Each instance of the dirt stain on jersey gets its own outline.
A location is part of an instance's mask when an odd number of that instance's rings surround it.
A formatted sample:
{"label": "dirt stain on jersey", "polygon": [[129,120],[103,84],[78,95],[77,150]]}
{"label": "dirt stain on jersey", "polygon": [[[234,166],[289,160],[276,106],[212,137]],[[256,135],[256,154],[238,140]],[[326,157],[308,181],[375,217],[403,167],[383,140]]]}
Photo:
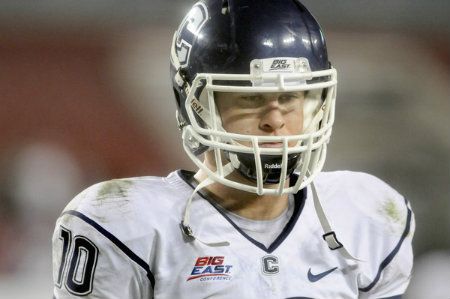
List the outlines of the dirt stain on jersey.
{"label": "dirt stain on jersey", "polygon": [[113,180],[105,182],[101,185],[99,190],[98,191],[97,195],[97,199],[112,198],[123,198],[127,197],[130,188],[133,184],[133,182],[129,180],[123,180],[117,179],[119,180]]}

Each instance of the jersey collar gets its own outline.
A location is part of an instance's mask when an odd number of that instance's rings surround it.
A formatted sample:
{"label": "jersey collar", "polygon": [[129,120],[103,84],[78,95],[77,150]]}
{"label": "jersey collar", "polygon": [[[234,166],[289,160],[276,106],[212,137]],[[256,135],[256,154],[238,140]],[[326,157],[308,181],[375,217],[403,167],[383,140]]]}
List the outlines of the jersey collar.
{"label": "jersey collar", "polygon": [[[211,204],[239,233],[256,246],[267,253],[271,253],[277,249],[283,242],[287,237],[293,229],[298,220],[301,213],[305,204],[307,192],[306,187],[296,193],[294,196],[294,210],[292,215],[290,219],[281,232],[271,245],[267,247],[261,243],[251,237],[247,234],[241,229],[231,220],[211,197],[201,190],[198,193],[201,197]],[[184,170],[178,170],[177,173],[181,179],[193,189],[198,185],[194,178],[195,173],[190,171]],[[297,177],[294,173],[291,177],[290,184],[292,185],[296,183]]]}

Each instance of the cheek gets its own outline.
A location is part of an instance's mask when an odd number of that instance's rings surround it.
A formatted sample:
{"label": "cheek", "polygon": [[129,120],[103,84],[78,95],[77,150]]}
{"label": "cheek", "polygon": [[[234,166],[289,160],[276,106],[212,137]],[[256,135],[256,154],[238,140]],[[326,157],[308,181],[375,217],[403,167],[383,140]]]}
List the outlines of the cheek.
{"label": "cheek", "polygon": [[223,126],[226,131],[232,133],[246,134],[247,135],[251,133],[252,129],[255,125],[253,120],[252,122],[252,120],[247,118],[248,119],[241,118],[239,119],[238,118],[231,120],[232,119],[226,120],[222,120],[224,121]]}
{"label": "cheek", "polygon": [[256,118],[255,118],[254,114],[250,113],[243,113],[242,110],[237,111],[231,109],[223,112],[221,116],[222,124],[223,128],[228,132],[233,133],[244,134],[246,135],[251,134],[253,130],[258,127],[258,123]]}
{"label": "cheek", "polygon": [[285,124],[287,129],[289,133],[289,135],[297,135],[302,133],[303,129],[303,121],[304,119],[303,114],[303,110],[296,110],[286,115],[285,120]]}

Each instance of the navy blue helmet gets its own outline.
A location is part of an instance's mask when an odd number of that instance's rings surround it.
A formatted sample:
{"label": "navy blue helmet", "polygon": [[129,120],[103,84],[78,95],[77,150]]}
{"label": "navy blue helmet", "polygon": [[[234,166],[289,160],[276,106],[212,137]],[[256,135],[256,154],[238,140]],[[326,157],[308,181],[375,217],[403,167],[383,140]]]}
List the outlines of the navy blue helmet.
{"label": "navy blue helmet", "polygon": [[[334,114],[336,72],[329,62],[325,40],[319,24],[303,4],[295,0],[202,0],[195,4],[175,32],[171,50],[171,76],[178,109],[177,118],[183,134],[183,145],[188,155],[198,167],[205,170],[210,178],[231,187],[257,193],[293,193],[306,186],[321,169],[325,160],[326,146],[330,137]],[[270,140],[261,136],[240,136],[224,130],[214,102],[214,94],[218,92],[278,92],[283,91],[305,91],[309,105],[305,110],[305,131],[300,135],[279,137],[277,141],[286,145],[282,148],[269,150],[258,147],[254,140]],[[215,150],[217,169],[213,171],[205,168],[198,155],[206,150]],[[254,182],[244,186],[225,177],[234,169]],[[283,182],[295,172],[299,175],[294,186],[285,188]],[[254,146],[242,146],[246,137]],[[266,188],[265,184],[279,184],[279,188]],[[287,140],[296,142],[296,146],[288,146]]]}

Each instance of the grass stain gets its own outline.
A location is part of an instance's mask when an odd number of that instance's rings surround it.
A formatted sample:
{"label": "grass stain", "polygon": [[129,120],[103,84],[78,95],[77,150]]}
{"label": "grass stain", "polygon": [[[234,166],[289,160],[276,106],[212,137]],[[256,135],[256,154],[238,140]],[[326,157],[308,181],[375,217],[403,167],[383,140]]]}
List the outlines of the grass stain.
{"label": "grass stain", "polygon": [[395,222],[399,223],[402,222],[402,214],[399,210],[397,206],[393,200],[389,200],[385,202],[382,208],[383,212],[391,219]]}

